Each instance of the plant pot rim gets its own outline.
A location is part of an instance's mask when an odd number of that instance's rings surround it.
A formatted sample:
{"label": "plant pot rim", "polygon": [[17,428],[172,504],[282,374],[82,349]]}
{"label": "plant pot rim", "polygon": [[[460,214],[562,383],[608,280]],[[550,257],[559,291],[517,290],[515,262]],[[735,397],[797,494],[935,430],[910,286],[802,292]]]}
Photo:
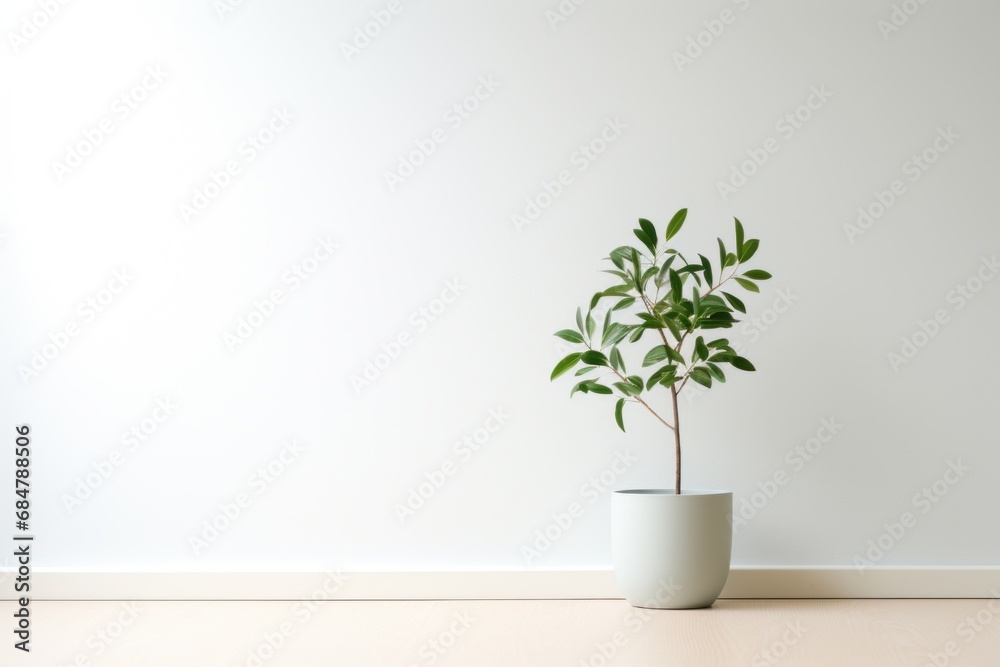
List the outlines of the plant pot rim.
{"label": "plant pot rim", "polygon": [[[622,489],[614,490],[612,493],[626,495],[674,496],[677,495],[673,489],[665,489],[661,488],[653,489],[645,488],[643,489]],[[732,494],[732,491],[722,490],[688,489],[682,489],[680,496],[707,496]]]}

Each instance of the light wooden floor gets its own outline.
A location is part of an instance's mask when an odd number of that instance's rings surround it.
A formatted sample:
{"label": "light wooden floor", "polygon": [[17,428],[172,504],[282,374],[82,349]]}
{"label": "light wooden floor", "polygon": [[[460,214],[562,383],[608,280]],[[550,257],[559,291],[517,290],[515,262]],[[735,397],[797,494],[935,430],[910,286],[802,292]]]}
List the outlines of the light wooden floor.
{"label": "light wooden floor", "polygon": [[[644,612],[617,600],[569,601],[474,601],[292,603],[288,602],[140,602],[32,602],[32,651],[29,657],[11,648],[10,629],[4,629],[7,645],[0,649],[0,665],[111,667],[194,667],[423,666],[663,666],[750,666],[922,667],[935,664],[973,667],[1000,667],[1000,604],[986,600],[723,600],[708,610]],[[10,626],[13,603],[7,602],[2,616]]]}

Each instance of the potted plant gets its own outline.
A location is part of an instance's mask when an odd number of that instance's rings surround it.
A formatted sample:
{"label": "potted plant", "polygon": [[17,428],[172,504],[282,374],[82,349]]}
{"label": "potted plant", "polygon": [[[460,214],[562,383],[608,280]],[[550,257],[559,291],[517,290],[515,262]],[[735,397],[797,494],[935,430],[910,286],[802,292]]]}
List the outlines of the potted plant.
{"label": "potted plant", "polygon": [[[720,237],[715,265],[704,254],[688,257],[666,244],[682,229],[688,210],[681,208],[670,221],[660,242],[655,225],[644,218],[633,231],[645,250],[630,246],[616,247],[606,259],[614,265],[605,272],[615,277],[615,284],[593,296],[586,312],[576,309],[576,328],[557,331],[555,336],[581,347],[558,362],[551,374],[553,380],[575,368],[579,379],[569,394],[596,394],[617,397],[614,413],[617,424],[624,431],[625,406],[634,405],[650,414],[671,432],[675,456],[674,489],[636,489],[615,491],[612,498],[613,558],[616,577],[629,603],[635,606],[679,609],[711,606],[721,592],[729,573],[732,538],[732,492],[683,489],[681,482],[681,434],[678,397],[691,380],[707,388],[726,381],[725,369],[755,371],[753,364],[738,354],[725,337],[712,338],[716,330],[731,329],[738,321],[733,313],[746,313],[745,303],[732,293],[732,286],[758,293],[757,281],[771,279],[769,272],[744,267],[759,248],[759,239],[745,239],[743,225],[735,218],[735,244],[730,250]],[[648,335],[642,366],[649,375],[629,374],[620,346],[638,343]],[[613,301],[599,326],[593,312],[603,300]]]}

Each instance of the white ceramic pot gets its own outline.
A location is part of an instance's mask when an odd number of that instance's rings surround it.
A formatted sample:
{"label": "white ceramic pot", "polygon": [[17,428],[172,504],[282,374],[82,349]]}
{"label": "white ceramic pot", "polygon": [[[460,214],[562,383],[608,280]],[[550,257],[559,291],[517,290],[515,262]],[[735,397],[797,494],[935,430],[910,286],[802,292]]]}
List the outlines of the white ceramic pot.
{"label": "white ceramic pot", "polygon": [[731,563],[732,529],[729,518],[732,512],[732,493],[723,491],[685,490],[678,496],[671,490],[655,489],[615,490],[612,501],[613,564],[617,581],[627,601],[633,606],[660,609],[683,609],[709,607],[716,601],[727,580]]}

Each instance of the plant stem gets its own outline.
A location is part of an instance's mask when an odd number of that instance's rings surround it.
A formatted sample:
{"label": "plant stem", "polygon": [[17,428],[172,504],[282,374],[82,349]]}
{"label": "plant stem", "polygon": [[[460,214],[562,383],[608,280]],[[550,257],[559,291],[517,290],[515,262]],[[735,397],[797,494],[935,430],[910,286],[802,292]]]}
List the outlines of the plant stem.
{"label": "plant stem", "polygon": [[[642,405],[654,415],[659,421],[672,430],[674,427],[663,419],[650,405],[639,396],[630,397]],[[627,383],[627,378],[620,373],[615,369],[611,369],[622,381]]]}
{"label": "plant stem", "polygon": [[674,385],[670,385],[672,404],[674,425],[673,429],[674,433],[675,455],[675,495],[681,495],[681,454],[680,435],[678,405],[678,393]]}

